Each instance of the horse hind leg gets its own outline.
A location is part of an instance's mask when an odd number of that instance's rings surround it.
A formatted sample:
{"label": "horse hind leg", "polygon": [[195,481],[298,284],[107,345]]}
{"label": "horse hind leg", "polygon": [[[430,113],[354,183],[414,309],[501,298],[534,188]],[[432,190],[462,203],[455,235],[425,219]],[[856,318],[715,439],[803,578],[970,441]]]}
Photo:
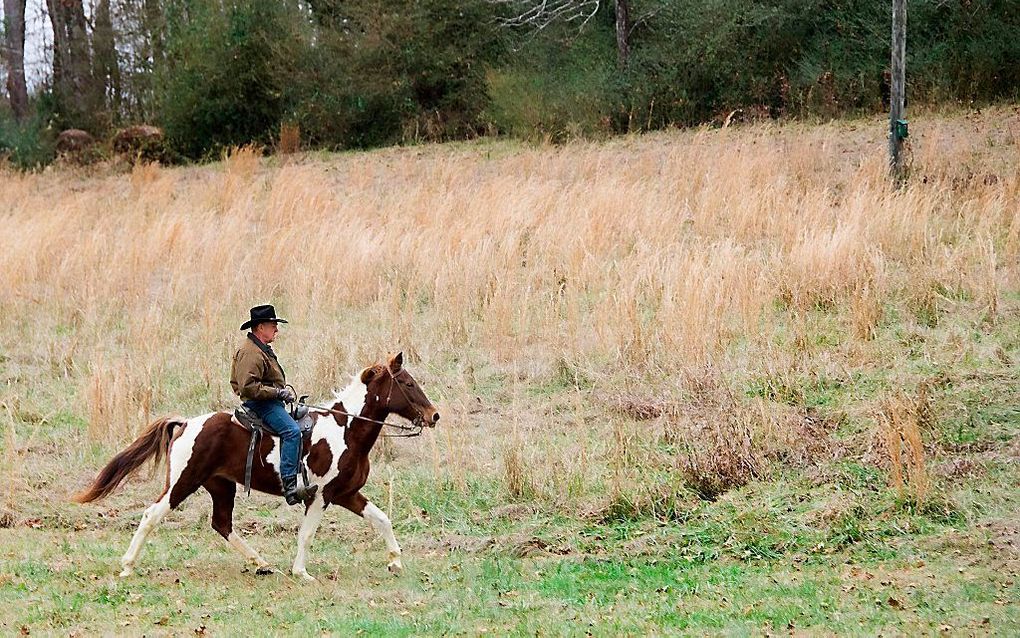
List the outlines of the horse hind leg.
{"label": "horse hind leg", "polygon": [[155,528],[170,509],[170,491],[168,488],[162,497],[145,510],[138,528],[133,537],[128,549],[121,560],[122,570],[119,577],[129,577],[133,572],[134,564],[143,545],[150,532]]}
{"label": "horse hind leg", "polygon": [[[147,508],[127,550],[121,560],[122,570],[119,576],[126,577],[131,575],[138,556],[148,536],[170,510],[176,508],[180,503],[197,490],[202,482],[195,477],[199,470],[190,463],[195,439],[201,430],[201,425],[195,426],[189,421],[182,436],[171,444],[168,467],[168,478],[165,490],[160,499]],[[195,433],[190,432],[187,428],[192,428]]]}
{"label": "horse hind leg", "polygon": [[237,484],[233,481],[219,476],[206,482],[203,486],[210,493],[213,503],[213,510],[211,520],[211,526],[216,531],[233,547],[243,556],[256,565],[258,574],[267,574],[273,572],[270,566],[232,527],[232,516]]}

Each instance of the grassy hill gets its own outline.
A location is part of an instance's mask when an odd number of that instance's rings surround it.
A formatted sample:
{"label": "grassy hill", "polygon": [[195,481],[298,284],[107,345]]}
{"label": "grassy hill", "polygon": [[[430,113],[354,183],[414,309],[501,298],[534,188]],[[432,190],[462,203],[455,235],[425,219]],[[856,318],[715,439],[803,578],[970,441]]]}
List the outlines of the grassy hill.
{"label": "grassy hill", "polygon": [[[197,635],[320,633],[343,635],[904,634],[1016,635],[1020,594],[1020,406],[1020,120],[1014,108],[977,113],[923,113],[912,120],[909,180],[898,190],[887,179],[883,120],[695,130],[537,148],[496,142],[403,148],[366,153],[263,158],[244,148],[210,167],[0,172],[0,266],[5,314],[0,340],[0,623],[3,633]],[[381,441],[366,493],[392,516],[407,570],[396,579],[386,572],[384,546],[363,521],[331,507],[315,540],[307,568],[320,582],[309,587],[289,576],[299,514],[271,497],[238,498],[234,525],[280,571],[259,578],[208,525],[210,500],[198,493],[154,531],[132,578],[117,580],[118,560],[161,481],[142,475],[98,505],[76,506],[68,498],[149,421],[167,413],[194,414],[231,405],[228,364],[249,306],[269,301],[290,321],[276,345],[291,381],[314,398],[325,397],[359,369],[398,349],[443,416],[440,427],[419,439]]]}

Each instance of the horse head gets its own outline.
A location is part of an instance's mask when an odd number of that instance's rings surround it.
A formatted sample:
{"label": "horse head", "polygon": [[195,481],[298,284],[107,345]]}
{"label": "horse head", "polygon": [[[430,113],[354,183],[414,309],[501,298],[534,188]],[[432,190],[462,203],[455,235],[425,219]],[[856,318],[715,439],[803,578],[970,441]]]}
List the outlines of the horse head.
{"label": "horse head", "polygon": [[408,370],[403,367],[402,353],[397,353],[385,365],[381,364],[364,369],[361,380],[368,389],[368,395],[378,397],[378,408],[388,413],[394,413],[421,426],[434,427],[441,416]]}

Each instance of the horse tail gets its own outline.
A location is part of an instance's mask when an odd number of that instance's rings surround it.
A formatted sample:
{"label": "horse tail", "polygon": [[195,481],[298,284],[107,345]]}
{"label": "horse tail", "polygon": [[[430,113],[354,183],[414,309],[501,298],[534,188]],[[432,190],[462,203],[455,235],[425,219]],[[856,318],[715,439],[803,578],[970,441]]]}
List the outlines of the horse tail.
{"label": "horse tail", "polygon": [[141,435],[125,449],[112,458],[100,472],[90,487],[73,498],[77,503],[88,503],[105,497],[117,487],[122,481],[133,473],[151,457],[157,467],[169,448],[174,427],[186,423],[183,418],[174,416],[161,418],[151,423]]}

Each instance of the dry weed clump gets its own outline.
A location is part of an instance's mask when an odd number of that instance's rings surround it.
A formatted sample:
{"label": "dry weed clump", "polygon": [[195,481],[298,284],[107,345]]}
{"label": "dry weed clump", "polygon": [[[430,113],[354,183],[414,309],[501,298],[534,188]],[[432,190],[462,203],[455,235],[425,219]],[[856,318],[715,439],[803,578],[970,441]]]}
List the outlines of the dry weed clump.
{"label": "dry weed clump", "polygon": [[519,501],[534,498],[537,492],[533,473],[524,455],[524,442],[518,435],[505,444],[502,451],[504,472],[503,474],[504,484],[511,498]]}
{"label": "dry weed clump", "polygon": [[[714,499],[723,493],[766,475],[776,465],[799,467],[819,464],[843,453],[832,435],[845,420],[846,414],[826,414],[812,408],[804,408],[784,400],[790,398],[786,393],[748,398],[735,395],[727,385],[722,370],[698,367],[681,375],[684,398],[668,404],[660,417],[664,423],[663,437],[666,443],[679,446],[681,451],[675,462],[675,467],[688,487],[705,499]],[[637,407],[647,409],[647,405],[639,403]]]}
{"label": "dry weed clump", "polygon": [[300,126],[296,123],[281,123],[280,133],[277,145],[277,152],[284,155],[296,153],[300,150]]}
{"label": "dry weed clump", "polygon": [[926,468],[926,457],[922,431],[932,432],[937,417],[929,399],[929,389],[927,384],[921,383],[915,396],[899,393],[889,398],[883,403],[879,417],[883,443],[889,461],[890,481],[902,498],[907,498],[918,508],[922,507],[932,488],[932,480]]}
{"label": "dry weed clump", "polygon": [[858,285],[850,297],[850,320],[851,332],[855,338],[861,341],[870,341],[876,338],[879,324],[883,316],[882,300],[883,296],[881,289],[874,281],[867,281]]}
{"label": "dry weed clump", "polygon": [[608,403],[616,413],[636,421],[644,421],[667,417],[676,417],[681,407],[668,398],[653,396],[646,393],[623,393],[608,399]]}
{"label": "dry weed clump", "polygon": [[155,402],[161,391],[160,371],[151,365],[115,363],[108,363],[104,357],[97,357],[89,366],[87,374],[84,378],[82,392],[87,413],[89,439],[113,446],[119,446],[136,435],[138,431],[152,420]]}
{"label": "dry weed clump", "polygon": [[760,452],[756,447],[752,427],[744,420],[748,412],[731,407],[725,410],[709,410],[707,414],[689,414],[687,422],[676,426],[677,430],[673,435],[682,441],[684,449],[678,461],[679,470],[687,485],[706,500],[714,500],[727,491],[745,485],[753,479],[763,477],[767,468]]}
{"label": "dry weed clump", "polygon": [[666,442],[679,446],[680,452],[675,461],[676,468],[686,485],[703,499],[713,500],[730,489],[743,486],[753,479],[764,476],[768,468],[763,451],[763,437],[768,435],[770,429],[764,425],[762,411],[739,401],[725,385],[717,370],[704,369],[700,371],[693,371],[686,376],[698,398],[687,402],[665,424],[664,435]]}

